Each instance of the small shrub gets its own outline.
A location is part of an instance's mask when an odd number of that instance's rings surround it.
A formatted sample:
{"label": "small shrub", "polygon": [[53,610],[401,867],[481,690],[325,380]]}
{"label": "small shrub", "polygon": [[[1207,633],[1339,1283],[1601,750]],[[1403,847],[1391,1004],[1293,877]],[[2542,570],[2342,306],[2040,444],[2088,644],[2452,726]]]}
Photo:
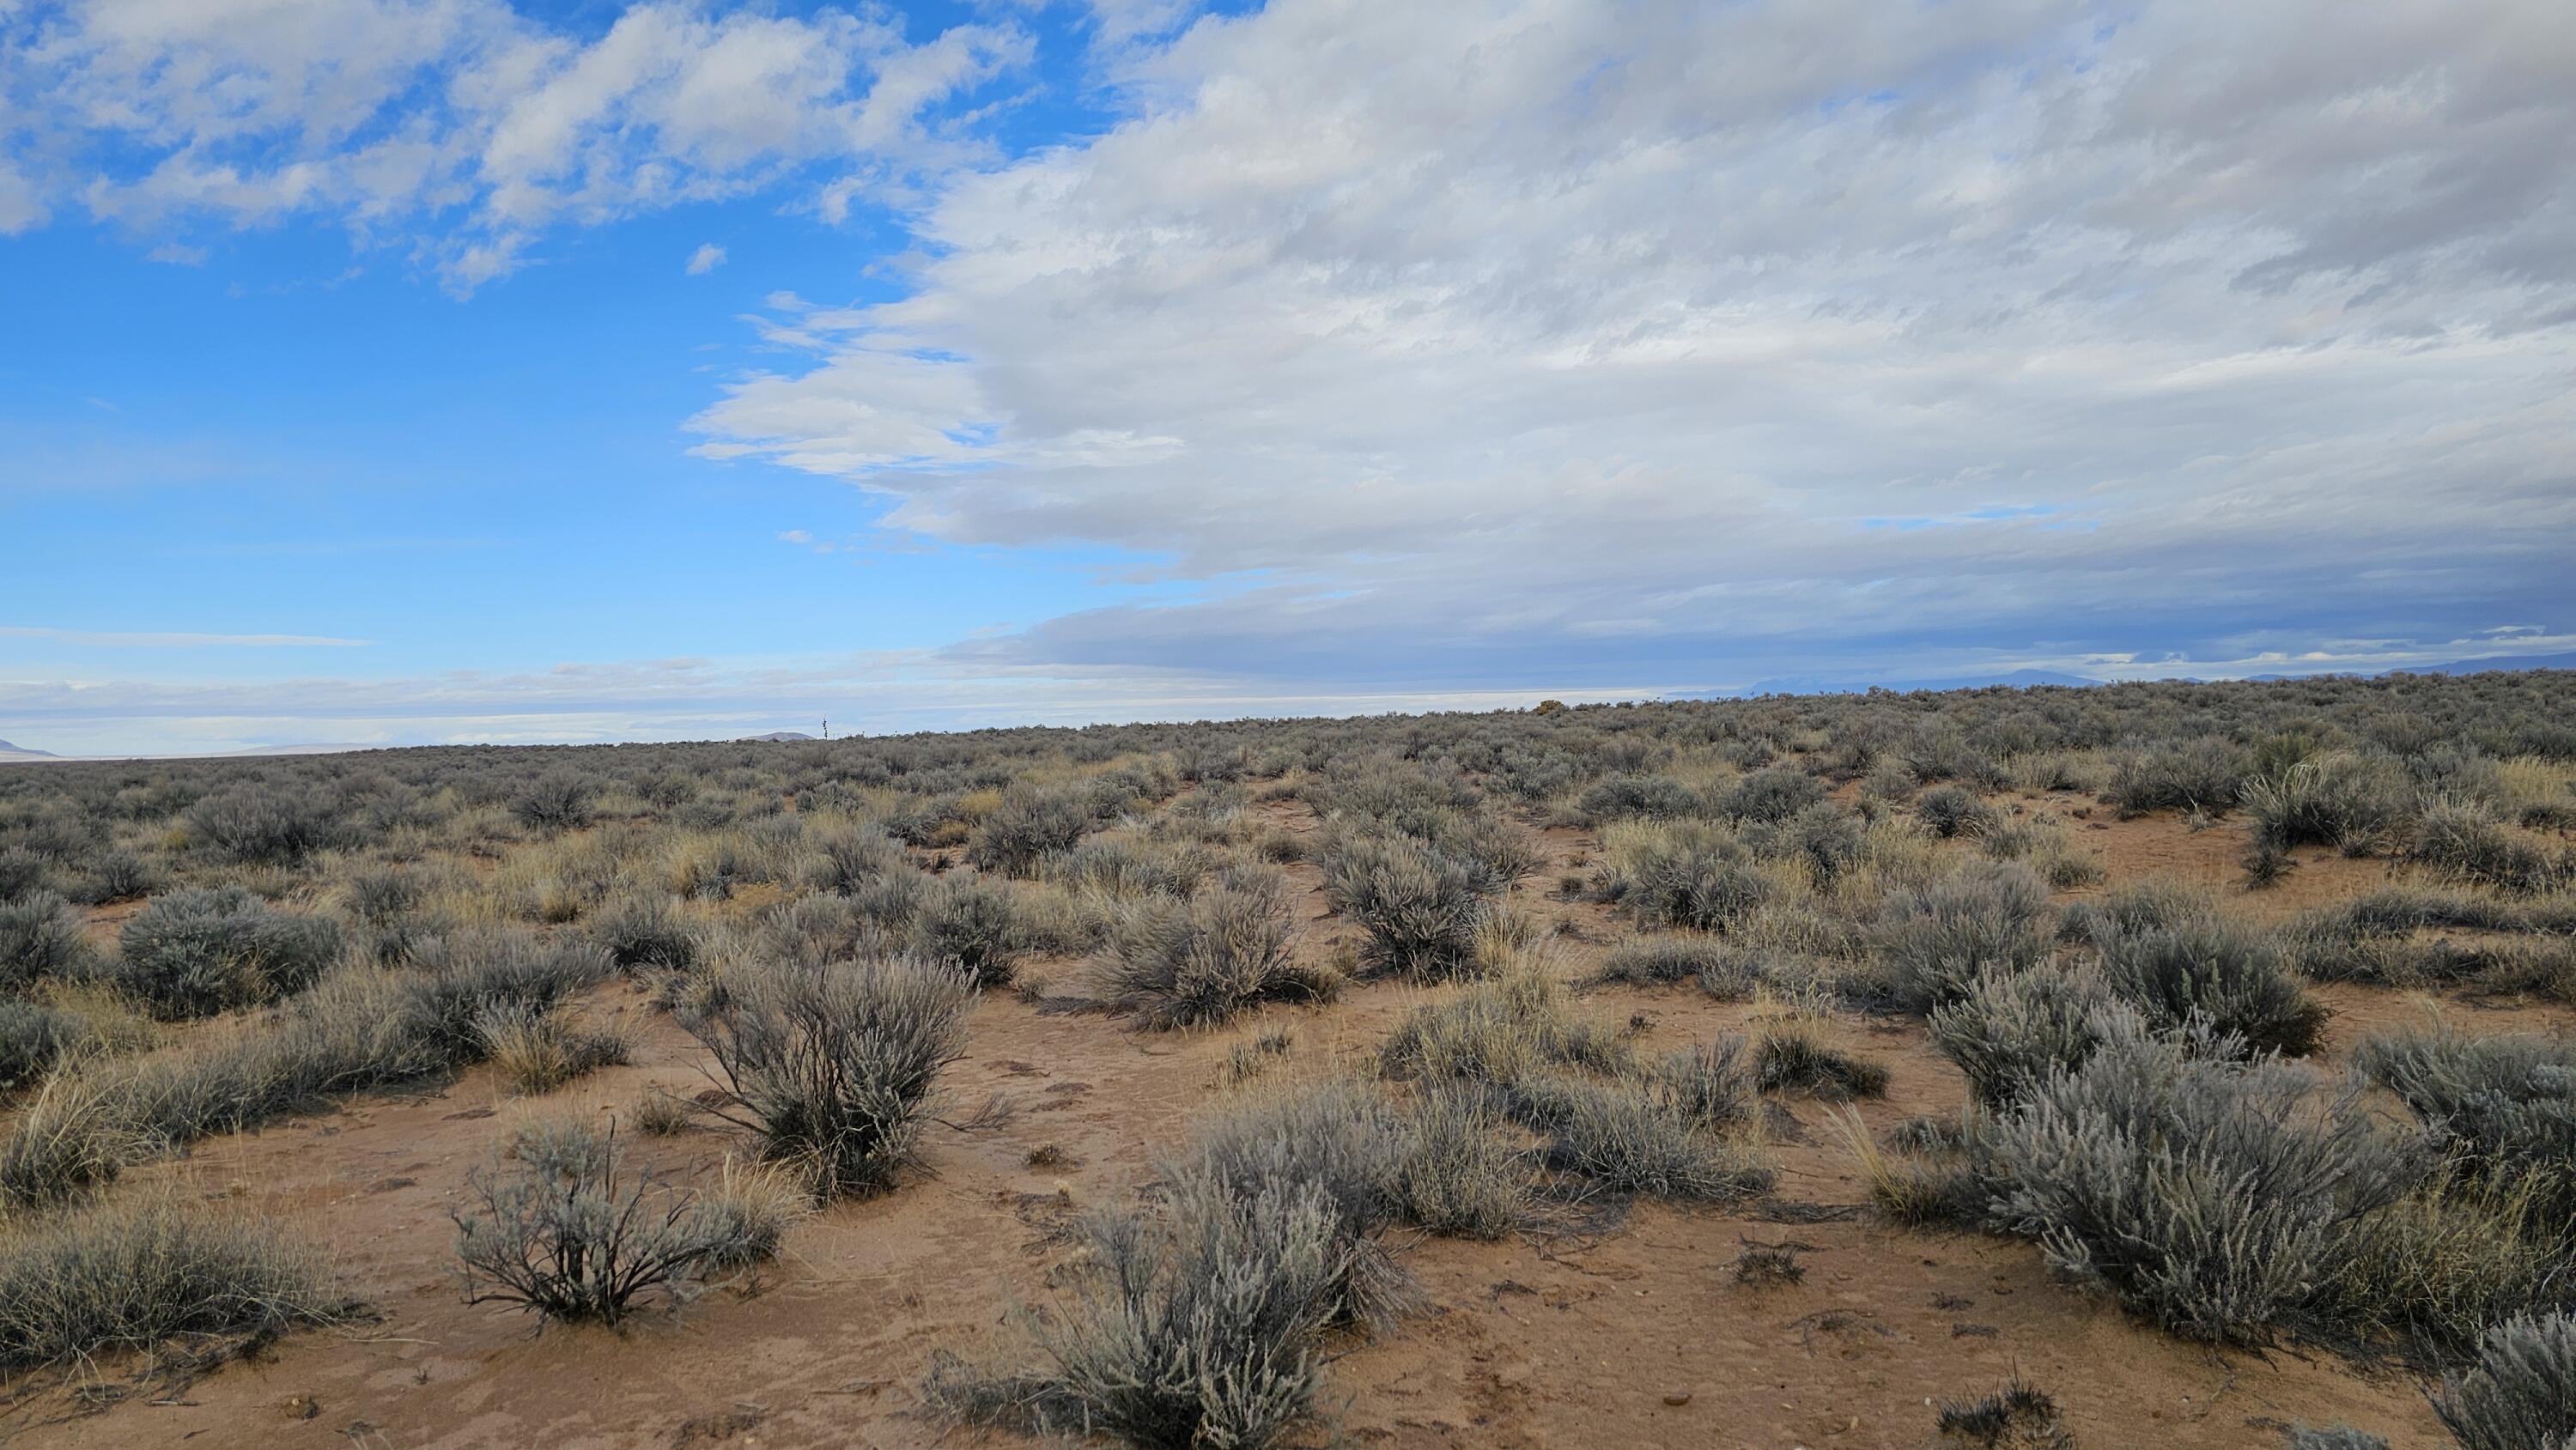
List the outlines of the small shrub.
{"label": "small shrub", "polygon": [[108,978],[166,1020],[188,1019],[266,1003],[307,987],[338,954],[343,943],[339,926],[329,918],[278,913],[236,885],[210,890],[181,891],[156,899],[125,924],[120,937],[120,959],[106,969]]}
{"label": "small shrub", "polygon": [[1295,958],[1285,879],[1276,876],[1238,873],[1233,880],[1204,888],[1187,902],[1152,896],[1124,907],[1113,924],[1106,956],[1097,969],[1099,985],[1106,996],[1157,1028],[1217,1023],[1263,1000],[1311,1000],[1330,995],[1333,983],[1327,974],[1300,965]]}
{"label": "small shrub", "polygon": [[1698,814],[1704,807],[1699,795],[1681,782],[1665,776],[1620,775],[1605,779],[1586,789],[1578,799],[1575,812],[1582,822],[1593,825],[1634,818],[1661,820]]}
{"label": "small shrub", "polygon": [[1440,1236],[1487,1240],[1500,1239],[1530,1220],[1534,1178],[1525,1157],[1504,1138],[1511,1123],[1496,1107],[1491,1093],[1434,1085],[1424,1091],[1406,1120],[1401,1162],[1395,1190],[1404,1220]]}
{"label": "small shrub", "polygon": [[1079,841],[1092,822],[1091,812],[1079,793],[1052,791],[1016,784],[1004,793],[1001,803],[975,827],[967,845],[967,857],[977,868],[1017,876],[1031,875],[1045,856],[1069,849]]}
{"label": "small shrub", "polygon": [[614,1133],[597,1134],[582,1123],[560,1121],[531,1124],[515,1141],[516,1169],[480,1169],[468,1177],[468,1205],[452,1213],[468,1303],[508,1303],[553,1320],[617,1324],[650,1301],[684,1303],[719,1260],[742,1262],[776,1247],[770,1222],[738,1200],[711,1205],[682,1194],[651,1172],[628,1175]]}
{"label": "small shrub", "polygon": [[2509,893],[2527,895],[2548,891],[2568,879],[2567,862],[2554,859],[2537,845],[2509,833],[2482,802],[2437,799],[2427,804],[2417,820],[2415,841],[2409,853],[2414,860],[2455,879],[2487,886]]}
{"label": "small shrub", "polygon": [[884,1190],[908,1162],[932,1105],[937,1074],[961,1055],[971,987],[962,975],[939,965],[892,957],[816,970],[783,965],[743,969],[728,976],[720,1000],[683,1024],[712,1052],[735,1107],[716,1111],[760,1133],[765,1158],[805,1169],[824,1194],[857,1195]]}
{"label": "small shrub", "polygon": [[2201,811],[2213,816],[2223,815],[2238,798],[2244,780],[2253,770],[2251,758],[2235,746],[2219,740],[2199,739],[2156,747],[2148,752],[2131,755],[2117,762],[2110,793],[2123,816],[2134,816],[2158,810]]}
{"label": "small shrub", "polygon": [[2341,1424],[2322,1428],[2294,1426],[2286,1434],[2286,1450],[2390,1450],[2389,1442],[2381,1436]]}
{"label": "small shrub", "polygon": [[175,1344],[202,1351],[214,1343],[258,1343],[296,1326],[329,1323],[346,1315],[350,1301],[331,1287],[323,1265],[280,1226],[206,1208],[174,1192],[155,1192],[37,1224],[12,1227],[0,1243],[0,1370],[82,1364],[119,1351],[152,1352]]}
{"label": "small shrub", "polygon": [[2525,1035],[2468,1036],[2438,1028],[2375,1035],[2358,1044],[2352,1055],[2354,1071],[2400,1097],[2439,1136],[2454,1176],[2503,1194],[2529,1193],[2545,1218],[2576,1214],[2576,1047],[2562,1040]]}
{"label": "small shrub", "polygon": [[1653,925],[1724,933],[1769,899],[1772,883],[1759,871],[1750,848],[1737,836],[1725,828],[1685,823],[1621,836],[1615,852],[1620,859],[1620,904],[1640,921]]}
{"label": "small shrub", "polygon": [[1915,803],[1915,815],[1934,836],[1944,838],[1983,836],[2001,824],[1999,814],[1968,791],[1958,786],[1941,786],[1924,792]]}
{"label": "small shrub", "polygon": [[1008,985],[1023,951],[1019,918],[1009,886],[962,873],[941,878],[920,894],[912,924],[911,944],[921,956],[953,966],[979,987]]}
{"label": "small shrub", "polygon": [[1547,1102],[1544,1113],[1553,1136],[1549,1154],[1554,1165],[1619,1191],[1685,1201],[1717,1201],[1739,1197],[1768,1187],[1774,1178],[1756,1150],[1743,1141],[1710,1129],[1674,1084],[1656,1077],[1623,1075],[1606,1078],[1557,1077],[1543,1086]]}
{"label": "small shrub", "polygon": [[1932,1044],[1962,1070],[1974,1100],[1992,1109],[2015,1103],[2051,1074],[2079,1067],[2102,1039],[2095,1020],[2113,1005],[2114,995],[2096,972],[2038,968],[2021,971],[1987,969],[1972,979],[1958,998],[1931,1011],[1927,1027]]}
{"label": "small shrub", "polygon": [[1168,1450],[1221,1446],[1252,1450],[1274,1445],[1311,1411],[1323,1377],[1314,1341],[1344,1313],[1335,1288],[1347,1279],[1347,1252],[1326,1196],[1318,1185],[1272,1184],[1247,1200],[1205,1180],[1183,1180],[1160,1217],[1135,1211],[1095,1214],[1081,1225],[1089,1251],[1070,1297],[1051,1313],[1019,1316],[1043,1367],[997,1376],[942,1358],[927,1390],[932,1402],[969,1421],[1008,1424],[1046,1434],[1104,1434],[1133,1445]]}
{"label": "small shrub", "polygon": [[1623,942],[1607,953],[1598,980],[1640,986],[1661,986],[1694,979],[1725,981],[1748,972],[1717,936],[1682,933],[1661,933]]}
{"label": "small shrub", "polygon": [[64,899],[50,892],[38,890],[0,902],[0,990],[22,991],[41,978],[64,976],[87,959],[82,936],[83,918]]}
{"label": "small shrub", "polygon": [[1325,860],[1325,888],[1334,909],[1355,921],[1368,934],[1362,962],[1368,970],[1425,982],[1461,975],[1476,962],[1476,939],[1488,911],[1477,868],[1408,836],[1345,836],[1332,843]]}
{"label": "small shrub", "polygon": [[339,837],[338,823],[321,803],[301,793],[265,786],[241,786],[202,797],[186,811],[190,839],[205,846],[220,859],[233,862],[280,865],[297,863],[313,851],[335,844]]}
{"label": "small shrub", "polygon": [[2497,1326],[2488,1334],[2475,1364],[2464,1373],[2446,1376],[2442,1392],[2434,1399],[2437,1414],[2465,1450],[2559,1450],[2576,1441],[2576,1315],[2560,1313],[2522,1318]]}
{"label": "small shrub", "polygon": [[2376,852],[2405,813],[2407,792],[2402,772],[2345,752],[2305,759],[2259,775],[2245,784],[2239,798],[2251,817],[2254,845],[2285,853],[2288,847],[2309,843],[2329,845],[2352,857]]}
{"label": "small shrub", "polygon": [[647,1091],[637,1102],[631,1112],[631,1118],[638,1130],[651,1136],[662,1137],[674,1136],[687,1131],[695,1125],[696,1106],[688,1099],[663,1088],[657,1087]]}
{"label": "small shrub", "polygon": [[[387,1024],[398,1029],[399,1056],[424,1055],[438,1065],[460,1065],[477,1060],[485,1045],[479,1024],[492,1012],[504,1010],[543,1011],[608,978],[614,972],[604,949],[570,939],[542,937],[523,931],[454,932],[423,942],[397,981],[398,1018]],[[325,1025],[318,1013],[314,1025]]]}
{"label": "small shrub", "polygon": [[1381,1067],[1391,1076],[1424,1080],[1455,1078],[1508,1088],[1551,1066],[1573,1066],[1606,1072],[1625,1063],[1625,1053],[1609,1029],[1595,1020],[1571,1018],[1564,1009],[1561,989],[1537,971],[1523,970],[1468,987],[1451,1000],[1416,1007],[1388,1037],[1380,1052]]}
{"label": "small shrub", "polygon": [[686,972],[698,965],[704,945],[699,931],[678,911],[670,897],[647,892],[622,898],[592,915],[586,926],[588,936],[607,952],[611,965],[625,973]]}
{"label": "small shrub", "polygon": [[535,829],[553,832],[575,829],[589,824],[594,791],[588,781],[567,771],[552,771],[527,783],[510,802],[513,815],[522,825]]}
{"label": "small shrub", "polygon": [[1980,972],[1992,969],[2024,971],[2048,960],[2047,887],[2024,866],[1978,866],[1923,888],[1893,892],[1878,922],[1880,965],[1888,994],[1911,1010],[1926,1011],[1958,997]]}
{"label": "small shrub", "polygon": [[1756,1034],[1755,1073],[1758,1086],[1765,1092],[1805,1092],[1830,1100],[1884,1097],[1890,1079],[1886,1066],[1875,1060],[1842,1052],[1825,1045],[1809,1021],[1793,1017],[1769,1022]]}
{"label": "small shrub", "polygon": [[2255,1049],[2299,1056],[2313,1052],[2320,1043],[2328,1012],[2309,998],[2270,939],[2212,918],[2171,927],[2114,935],[2101,944],[2103,975],[2115,993],[2140,1008],[2156,1028],[2179,1028],[2197,1018],[2222,1032],[2241,1037]]}
{"label": "small shrub", "polygon": [[1795,1246],[1747,1244],[1740,1252],[1734,1264],[1733,1281],[1743,1285],[1770,1287],[1793,1285],[1803,1281],[1806,1269],[1799,1259],[1799,1251]]}
{"label": "small shrub", "polygon": [[1771,767],[1745,775],[1716,802],[1721,813],[1747,822],[1779,823],[1824,802],[1827,793],[1822,783],[1802,771]]}
{"label": "small shrub", "polygon": [[814,831],[808,833],[809,856],[798,874],[799,882],[811,890],[839,894],[850,894],[890,873],[910,868],[911,860],[901,843],[872,821]]}

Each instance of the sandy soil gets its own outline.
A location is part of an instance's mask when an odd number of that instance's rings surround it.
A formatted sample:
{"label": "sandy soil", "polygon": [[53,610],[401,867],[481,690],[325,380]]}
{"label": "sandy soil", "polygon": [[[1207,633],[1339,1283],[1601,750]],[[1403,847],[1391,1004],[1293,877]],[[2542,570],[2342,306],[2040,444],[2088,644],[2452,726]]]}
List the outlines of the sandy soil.
{"label": "sandy soil", "polygon": [[[422,1096],[357,1098],[333,1113],[202,1145],[190,1159],[138,1172],[246,1202],[319,1238],[381,1317],[343,1331],[307,1332],[169,1392],[100,1405],[60,1390],[21,1397],[0,1430],[26,1446],[111,1447],[915,1446],[942,1439],[918,1392],[935,1349],[978,1355],[1006,1347],[1009,1302],[1042,1298],[1066,1213],[1136,1191],[1156,1145],[1173,1142],[1224,1087],[1226,1053],[1261,1030],[1292,1026],[1302,1064],[1366,1051],[1425,991],[1370,985],[1323,1009],[1268,1009],[1208,1035],[1151,1035],[995,993],[973,1009],[969,1059],[951,1070],[950,1117],[961,1122],[997,1094],[1013,1109],[998,1125],[932,1130],[923,1173],[887,1197],[833,1207],[794,1232],[786,1258],[757,1277],[620,1332],[535,1326],[525,1315],[460,1302],[447,1212],[514,1116],[534,1110],[625,1115],[650,1086],[702,1091],[704,1053],[626,987],[604,990],[586,1010],[634,1013],[647,1023],[636,1065],[601,1072],[534,1104],[514,1098],[484,1069]],[[1924,1234],[1878,1226],[1818,1104],[1793,1100],[1775,1146],[1782,1177],[1773,1197],[1717,1212],[1643,1205],[1598,1236],[1482,1244],[1421,1240],[1404,1251],[1431,1307],[1378,1342],[1353,1345],[1331,1366],[1331,1429],[1369,1446],[1919,1447],[1934,1443],[1931,1401],[1988,1392],[2017,1371],[2052,1391],[2085,1444],[2272,1447],[2286,1423],[2350,1421],[2407,1446],[2446,1444],[2415,1381],[2311,1352],[2219,1353],[2140,1326],[2102,1299],[2052,1280],[2032,1246],[1980,1236]],[[2236,888],[2237,829],[2192,832],[2172,818],[2114,822],[2100,809],[2071,828],[2121,882],[2159,873],[2209,882],[2239,911],[2268,919],[2379,884],[2387,867],[2309,855],[2282,885],[2255,895]],[[1861,1110],[1874,1128],[1961,1103],[1960,1076],[1927,1048],[1919,1025],[1844,1017],[1833,1037],[1891,1067],[1892,1092]],[[1583,1001],[1659,1050],[1742,1024],[1751,1012],[1684,989],[1586,988]],[[1586,977],[1617,932],[1596,907],[1540,895],[1594,840],[1557,829],[1528,904],[1573,929],[1558,960],[1568,982]],[[717,1173],[730,1144],[722,1130],[633,1141],[640,1157],[685,1176]],[[2398,993],[2333,988],[2336,1042],[2423,1010]],[[1807,1277],[1787,1287],[1737,1285],[1733,1261],[1754,1243],[1801,1245]],[[2454,1013],[2479,1030],[2569,1030],[2567,1011],[2520,1008]],[[1341,927],[1324,913],[1315,872],[1303,866],[1305,950],[1323,952]],[[943,1444],[1008,1444],[1013,1438],[949,1430]],[[1043,1147],[1064,1161],[1029,1167]]]}

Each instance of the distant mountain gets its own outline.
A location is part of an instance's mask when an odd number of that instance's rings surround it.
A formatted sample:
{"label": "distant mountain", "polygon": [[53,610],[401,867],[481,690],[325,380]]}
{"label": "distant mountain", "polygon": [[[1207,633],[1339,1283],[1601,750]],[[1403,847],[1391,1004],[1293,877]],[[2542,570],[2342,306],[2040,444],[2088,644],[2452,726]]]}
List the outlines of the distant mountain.
{"label": "distant mountain", "polygon": [[747,741],[764,742],[794,742],[815,740],[816,736],[796,731],[776,731],[742,738]]}
{"label": "distant mountain", "polygon": [[39,760],[60,758],[52,753],[14,745],[6,740],[0,740],[0,760]]}
{"label": "distant mountain", "polygon": [[2452,675],[2499,671],[2576,670],[2576,652],[2549,655],[2505,656],[2432,665],[2402,667],[2385,672],[2392,674],[2429,674]]}
{"label": "distant mountain", "polygon": [[1898,691],[1943,691],[1999,686],[2022,688],[2038,686],[2086,687],[2108,683],[2099,679],[2046,669],[2021,669],[2007,672],[1926,679],[1880,678],[1841,676],[1784,677],[1763,680],[1734,693],[1738,695],[1862,693],[1874,687]]}

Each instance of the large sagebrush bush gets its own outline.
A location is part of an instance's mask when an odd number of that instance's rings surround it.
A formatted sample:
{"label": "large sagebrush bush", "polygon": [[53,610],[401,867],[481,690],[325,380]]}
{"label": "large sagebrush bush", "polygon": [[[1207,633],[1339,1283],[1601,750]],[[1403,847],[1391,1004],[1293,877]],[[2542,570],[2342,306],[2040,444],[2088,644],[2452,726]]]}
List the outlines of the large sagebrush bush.
{"label": "large sagebrush bush", "polygon": [[2576,1217],[2576,1045],[2562,1038],[2522,1034],[2472,1036],[2439,1026],[2373,1035],[2356,1046],[2352,1055],[2354,1071],[2400,1097],[2444,1143],[2453,1173],[2498,1192],[2530,1194],[2543,1217],[2561,1222]]}
{"label": "large sagebrush bush", "polygon": [[332,918],[278,912],[238,886],[176,892],[153,900],[122,927],[118,958],[103,969],[108,979],[166,1019],[187,1019],[267,1003],[305,988],[340,954],[342,931]]}
{"label": "large sagebrush bush", "polygon": [[2099,944],[2103,976],[2116,993],[2143,1011],[2152,1026],[2177,1029],[2196,1019],[2241,1038],[2255,1049],[2302,1057],[2321,1043],[2328,1010],[2310,998],[2269,936],[2210,917],[2161,928],[2111,934]]}
{"label": "large sagebrush bush", "polygon": [[746,965],[729,974],[718,999],[683,1023],[711,1052],[733,1103],[717,1112],[759,1133],[765,1158],[799,1167],[828,1195],[861,1195],[884,1190],[912,1160],[920,1133],[934,1107],[937,1076],[963,1052],[966,1010],[973,996],[969,980],[953,968],[909,958],[879,958],[816,969],[785,963]]}
{"label": "large sagebrush bush", "polygon": [[2326,1279],[2352,1223],[2403,1198],[2422,1178],[2427,1161],[2419,1143],[2384,1131],[2352,1096],[2329,1094],[2317,1074],[2266,1056],[2236,1061],[2240,1048],[2214,1050],[2187,1034],[2153,1034],[2131,1017],[2072,1072],[2049,1076],[1978,1132],[1974,1145],[1994,1227],[2036,1240],[2059,1270],[2102,1283],[2131,1306],[2177,1334],[2222,1342],[2260,1343],[2303,1307]]}

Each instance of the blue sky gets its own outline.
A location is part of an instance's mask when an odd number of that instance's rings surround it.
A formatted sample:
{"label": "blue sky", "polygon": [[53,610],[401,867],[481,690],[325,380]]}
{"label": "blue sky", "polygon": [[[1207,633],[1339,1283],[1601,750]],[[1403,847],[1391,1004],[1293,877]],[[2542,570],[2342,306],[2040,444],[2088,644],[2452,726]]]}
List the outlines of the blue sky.
{"label": "blue sky", "polygon": [[1546,3],[822,7],[418,0],[125,0],[0,9],[0,738],[63,753],[222,750],[293,742],[681,738],[835,722],[865,728],[1490,704],[1744,687],[1768,679],[2060,669],[2101,677],[2357,668],[2576,647],[2562,562],[2576,553],[2574,50],[2544,5],[2399,6],[2316,30],[2213,3],[2096,13],[2010,4],[1688,7]]}

